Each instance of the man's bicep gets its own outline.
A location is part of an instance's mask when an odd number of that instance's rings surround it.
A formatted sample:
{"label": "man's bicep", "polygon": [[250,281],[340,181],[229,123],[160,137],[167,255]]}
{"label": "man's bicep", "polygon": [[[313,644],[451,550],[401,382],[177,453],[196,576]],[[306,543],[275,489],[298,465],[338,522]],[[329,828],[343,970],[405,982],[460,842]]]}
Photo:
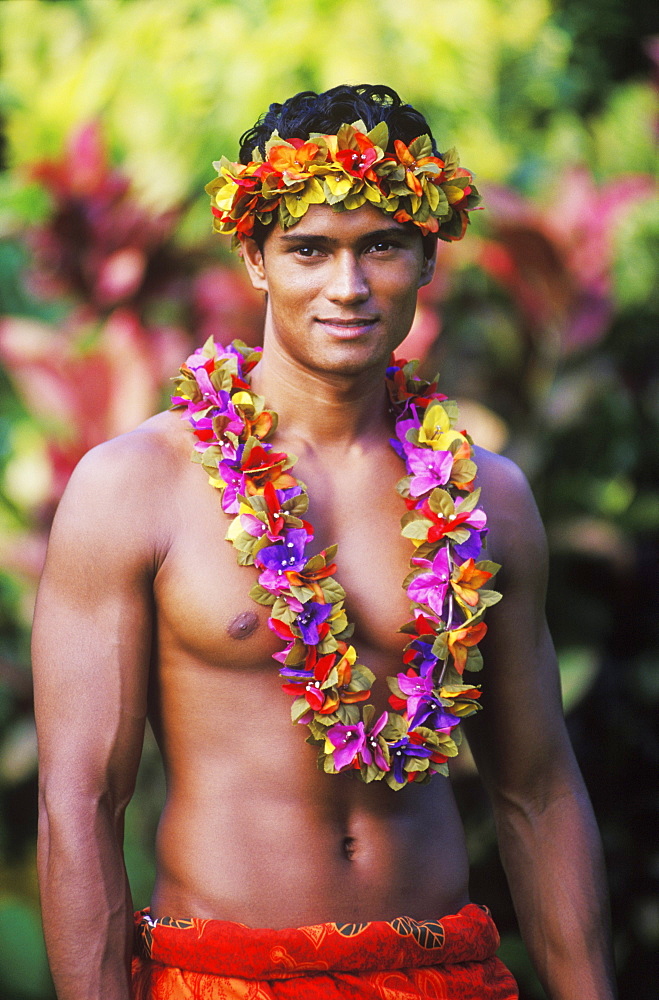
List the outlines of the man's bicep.
{"label": "man's bicep", "polygon": [[127,465],[110,450],[87,458],[76,472],[56,517],[36,607],[33,640],[35,702],[43,779],[61,789],[66,783],[70,794],[110,794],[119,806],[131,793],[143,736],[151,636],[151,607],[147,533],[139,526],[143,519],[131,496]]}
{"label": "man's bicep", "polygon": [[488,633],[482,645],[484,659],[482,711],[465,727],[478,767],[492,794],[543,797],[546,784],[554,789],[556,780],[565,766],[572,767],[572,757],[563,719],[559,676],[555,653],[545,616],[547,550],[545,534],[532,494],[522,474],[508,462],[494,470],[490,502],[491,548],[489,556],[503,565],[496,583],[504,598],[488,612]]}

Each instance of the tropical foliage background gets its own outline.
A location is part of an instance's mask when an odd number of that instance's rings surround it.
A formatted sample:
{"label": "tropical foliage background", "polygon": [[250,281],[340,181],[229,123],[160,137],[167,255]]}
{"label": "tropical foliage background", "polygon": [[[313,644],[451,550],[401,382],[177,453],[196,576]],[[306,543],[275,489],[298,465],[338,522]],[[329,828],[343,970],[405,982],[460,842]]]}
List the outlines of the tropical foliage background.
{"label": "tropical foliage background", "polygon": [[[48,1000],[52,995],[41,937],[35,872],[36,745],[31,706],[29,631],[34,595],[52,515],[72,468],[87,448],[136,424],[165,403],[164,387],[190,346],[208,337],[259,339],[260,307],[220,240],[211,238],[203,186],[220,151],[235,157],[238,137],[272,100],[345,82],[388,82],[427,114],[441,147],[456,144],[488,200],[464,243],[442,247],[438,278],[423,296],[409,349],[442,370],[443,390],[460,398],[466,423],[479,440],[514,457],[529,475],[547,525],[552,553],[549,613],[559,652],[570,730],[598,814],[607,853],[622,996],[645,1000],[657,995],[659,938],[659,782],[657,630],[659,403],[659,298],[655,283],[659,208],[654,177],[659,43],[647,0],[308,0],[303,4],[274,0],[13,0],[0,4],[0,108],[4,134],[0,194],[0,994],[8,1000]],[[493,907],[503,933],[503,955],[519,977],[524,998],[542,997],[521,944],[496,853],[492,824],[477,778],[466,764],[456,778],[474,867],[472,895]],[[146,901],[153,873],[152,844],[163,785],[151,739],[147,741],[137,794],[127,822],[126,853],[136,904]]]}

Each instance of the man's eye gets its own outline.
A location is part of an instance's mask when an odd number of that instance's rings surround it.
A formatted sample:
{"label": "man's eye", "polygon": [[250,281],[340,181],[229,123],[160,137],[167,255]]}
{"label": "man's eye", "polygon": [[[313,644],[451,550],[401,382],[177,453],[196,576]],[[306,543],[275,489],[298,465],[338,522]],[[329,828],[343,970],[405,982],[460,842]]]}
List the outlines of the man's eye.
{"label": "man's eye", "polygon": [[368,252],[385,252],[395,248],[398,245],[392,241],[386,240],[387,241],[382,240],[377,242],[373,244],[368,248]]}
{"label": "man's eye", "polygon": [[318,250],[316,248],[309,246],[302,246],[294,248],[297,254],[306,258],[310,258],[318,254]]}

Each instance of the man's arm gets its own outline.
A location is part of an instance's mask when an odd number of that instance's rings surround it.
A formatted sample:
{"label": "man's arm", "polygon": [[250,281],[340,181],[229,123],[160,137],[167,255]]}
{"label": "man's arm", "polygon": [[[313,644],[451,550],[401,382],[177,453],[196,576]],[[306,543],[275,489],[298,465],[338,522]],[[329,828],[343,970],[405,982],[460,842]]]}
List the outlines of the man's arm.
{"label": "man's arm", "polygon": [[487,556],[504,564],[497,583],[505,598],[488,613],[488,635],[484,643],[484,711],[470,721],[467,733],[481,775],[492,800],[502,858],[522,932],[542,984],[551,1000],[610,1000],[616,995],[611,960],[608,904],[601,844],[589,799],[571,747],[563,719],[557,663],[544,612],[547,571],[546,539],[527,481],[511,462],[492,456],[483,456],[481,471],[491,529]]}
{"label": "man's arm", "polygon": [[139,431],[95,449],[83,459],[74,474],[56,516],[36,608],[33,641],[35,700],[40,759],[40,808],[38,860],[45,939],[59,1000],[129,1000],[129,959],[132,945],[132,905],[122,854],[124,811],[133,791],[143,740],[151,633],[151,582],[153,563],[143,433]]}

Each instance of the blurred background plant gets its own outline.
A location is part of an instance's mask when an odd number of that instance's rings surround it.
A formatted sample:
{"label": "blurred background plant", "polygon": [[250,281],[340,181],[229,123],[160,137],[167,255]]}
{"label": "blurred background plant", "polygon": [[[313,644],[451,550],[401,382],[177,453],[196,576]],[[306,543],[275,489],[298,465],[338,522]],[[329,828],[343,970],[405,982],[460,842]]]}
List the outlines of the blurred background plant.
{"label": "blurred background plant", "polygon": [[[460,398],[464,422],[479,441],[514,457],[529,475],[547,526],[553,560],[548,609],[559,652],[568,722],[602,829],[611,883],[621,995],[644,1000],[657,996],[659,936],[659,782],[657,633],[659,390],[657,259],[659,228],[655,151],[659,45],[651,5],[642,0],[411,0],[309,0],[303,5],[271,0],[13,0],[0,5],[0,107],[4,134],[0,203],[0,994],[8,1000],[47,1000],[52,997],[40,929],[35,871],[36,763],[28,639],[34,595],[53,512],[74,464],[89,447],[135,425],[166,402],[166,384],[188,349],[210,335],[258,342],[261,307],[221,241],[211,238],[203,186],[220,151],[235,157],[238,137],[274,99],[343,82],[388,82],[427,114],[441,148],[455,143],[477,175],[488,205],[463,243],[441,248],[439,275],[424,293],[405,353],[441,370],[443,390]],[[504,936],[502,953],[520,979],[522,998],[543,997],[520,941],[497,856],[492,823],[474,771],[465,763],[456,777],[474,868],[472,895],[493,907]],[[148,737],[138,787],[127,821],[126,854],[136,905],[148,899],[153,873],[153,837],[163,790],[153,739]]]}

